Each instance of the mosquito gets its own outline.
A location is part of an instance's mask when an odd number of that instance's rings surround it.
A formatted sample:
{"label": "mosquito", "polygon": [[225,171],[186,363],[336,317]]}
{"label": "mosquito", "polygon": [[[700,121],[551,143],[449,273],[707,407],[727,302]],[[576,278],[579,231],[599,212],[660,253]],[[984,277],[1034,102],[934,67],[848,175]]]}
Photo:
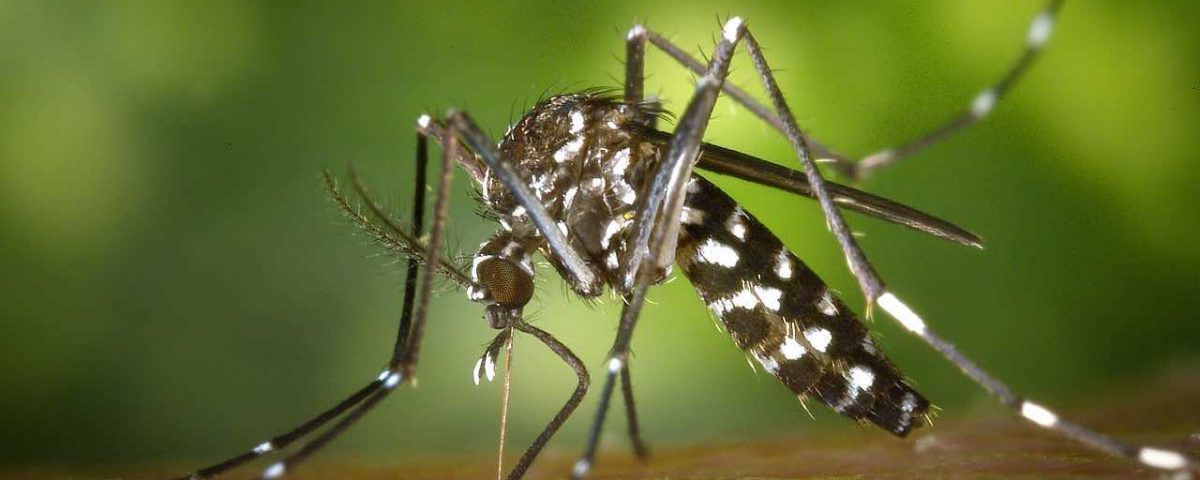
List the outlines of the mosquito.
{"label": "mosquito", "polygon": [[[524,321],[523,310],[534,294],[534,256],[540,253],[575,294],[589,300],[610,289],[624,301],[617,332],[606,365],[597,408],[585,449],[570,474],[578,480],[589,473],[618,380],[635,455],[647,455],[638,424],[629,364],[629,346],[649,288],[666,280],[676,263],[737,345],[801,399],[812,398],[850,419],[873,424],[899,437],[928,424],[929,401],[908,383],[856,316],[783,242],[731,197],[694,170],[726,175],[817,200],[867,303],[867,316],[878,306],[1022,418],[1099,451],[1166,471],[1184,473],[1200,469],[1196,460],[1177,451],[1127,443],[1063,419],[1047,407],[1024,398],[983,370],[941,337],[881,279],[854,238],[840,211],[849,209],[968,246],[982,246],[979,237],[944,220],[884,198],[825,180],[817,166],[818,158],[849,179],[857,179],[925,149],[987,116],[1033,62],[1050,37],[1062,0],[1052,0],[1033,19],[1021,55],[995,84],[984,90],[948,122],[906,144],[854,160],[825,147],[801,131],[774,78],[756,37],[740,17],[728,18],[708,62],[701,62],[644,25],[635,24],[627,34],[624,88],[620,95],[595,90],[554,96],[537,104],[496,143],[464,112],[452,109],[442,118],[420,115],[416,127],[416,181],[411,224],[406,226],[381,208],[354,174],[350,179],[367,212],[362,212],[327,173],[325,183],[339,208],[370,237],[408,259],[397,339],[389,363],[375,379],[327,411],[236,456],[181,478],[212,478],[249,461],[311,439],[262,471],[261,479],[280,478],[340,434],[416,375],[434,280],[444,278],[465,289],[470,300],[483,304],[486,323],[499,331],[475,365],[475,379],[495,377],[497,357],[513,336],[526,333],[550,349],[577,374],[576,389],[509,472],[508,479],[521,478],[556,431],[576,410],[592,382],[583,362],[551,334]],[[787,137],[802,168],[798,171],[702,141],[716,101],[723,92]],[[461,268],[442,254],[451,178],[456,166],[462,168],[476,185],[484,212],[499,222],[500,229],[479,247],[468,267]],[[699,75],[695,91],[670,134],[656,128],[665,111],[644,97],[644,59],[648,44]],[[771,103],[769,108],[726,80],[736,46],[743,45]],[[423,233],[429,140],[442,146],[430,230]]]}

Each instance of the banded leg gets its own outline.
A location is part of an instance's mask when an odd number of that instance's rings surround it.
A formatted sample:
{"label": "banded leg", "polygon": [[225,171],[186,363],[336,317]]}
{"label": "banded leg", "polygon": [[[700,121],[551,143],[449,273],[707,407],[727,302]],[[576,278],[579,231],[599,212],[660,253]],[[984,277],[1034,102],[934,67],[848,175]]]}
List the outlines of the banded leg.
{"label": "banded leg", "polygon": [[[728,71],[728,66],[736,43],[740,38],[742,28],[740,19],[736,18],[726,24],[725,34],[719,42],[707,69],[678,123],[665,158],[656,168],[642,204],[642,210],[633,231],[633,246],[622,277],[624,290],[628,292],[609,360],[606,378],[602,388],[596,415],[584,453],[576,463],[572,473],[573,478],[581,478],[588,473],[593,462],[616,378],[625,366],[634,327],[645,301],[645,295],[650,284],[663,273],[674,258],[674,251],[680,226],[678,221],[685,193],[684,186],[690,176],[699,153],[700,144],[719,91]],[[663,251],[667,257],[664,264]]]}
{"label": "banded leg", "polygon": [[957,350],[955,346],[938,335],[912,310],[891,293],[887,292],[879,298],[878,305],[894,318],[907,330],[919,338],[958,368],[967,376],[999,400],[1001,404],[1013,410],[1024,419],[1102,452],[1158,469],[1179,472],[1200,472],[1200,462],[1180,452],[1154,447],[1130,444],[1063,419],[1046,407],[1022,397],[1005,384],[993,377]]}
{"label": "banded leg", "polygon": [[[876,170],[895,163],[901,159],[924,150],[986,117],[994,108],[996,103],[1019,81],[1039,55],[1051,35],[1057,15],[1063,0],[1050,0],[1044,9],[1037,14],[1032,21],[1026,39],[1025,47],[1019,57],[1005,72],[995,84],[976,95],[969,106],[939,126],[897,147],[882,149],[857,161],[846,155],[835,152],[806,134],[805,138],[813,153],[822,160],[829,160],[840,174],[859,181]],[[641,25],[635,25],[629,32],[630,39],[637,37],[647,40],[679,63],[698,74],[704,74],[705,65],[667,39]],[[732,84],[724,84],[722,90],[753,113],[781,132],[785,132],[785,124],[774,112],[752,98],[748,93]],[[627,56],[627,72],[641,71],[641,67],[633,68],[628,63],[642,62],[644,57]]]}
{"label": "banded leg", "polygon": [[[517,312],[508,324],[489,344],[474,371],[476,385],[485,374],[490,381],[494,376],[495,359],[512,334],[512,328],[532,335],[557,354],[576,373],[578,380],[576,388],[555,417],[551,420],[510,471],[507,478],[515,480],[521,478],[547,443],[576,408],[586,393],[589,383],[589,377],[585,367],[573,353],[550,334],[525,323],[518,313],[529,297],[511,290],[502,294],[494,289],[490,289],[488,295]],[[485,243],[486,247],[480,247],[508,261],[528,263],[532,250],[506,248],[515,240],[510,233],[502,233],[500,237]],[[497,285],[498,279],[494,275],[503,276],[513,271],[500,268],[487,268],[478,262],[472,270],[478,281],[467,287],[468,292],[480,292],[480,285]],[[314,441],[315,446],[320,446],[360,417],[361,413],[349,415],[340,423],[331,428],[324,436]],[[510,287],[514,282],[532,286],[532,278],[509,283]],[[356,182],[356,186],[364,198],[369,198],[362,186]],[[375,203],[368,202],[373,210],[379,209]],[[371,408],[365,402],[359,410]],[[379,403],[373,396],[368,402]],[[462,272],[456,272],[457,276],[466,277]],[[384,396],[386,392],[379,392],[378,396]],[[511,253],[518,257],[507,257]]]}
{"label": "banded leg", "polygon": [[[380,390],[393,388],[399,379],[393,376],[392,368],[387,368],[375,379],[337,404],[298,426],[284,433],[277,435],[247,451],[184,476],[179,479],[200,479],[214,477],[259,457],[287,447],[370,398]],[[427,155],[427,142],[425,136],[418,132],[417,139],[415,188],[413,196],[412,237],[419,236],[423,225]],[[394,365],[399,357],[399,353],[408,338],[411,325],[413,302],[415,291],[417,262],[410,257],[406,271],[405,291],[397,338],[389,365]],[[336,188],[327,173],[325,179],[326,185],[338,200],[345,201],[336,192]],[[374,210],[378,208],[373,202],[369,202]],[[398,233],[404,233],[393,225]]]}
{"label": "banded leg", "polygon": [[[458,139],[451,137],[443,141],[440,176],[435,192],[434,218],[425,249],[424,268],[420,280],[419,292],[410,322],[401,320],[401,325],[409,325],[408,336],[402,339],[403,345],[395,350],[392,360],[376,382],[380,385],[374,388],[367,398],[349,411],[336,423],[290,455],[266,468],[259,477],[264,480],[279,478],[291,469],[337,437],[385,399],[397,386],[414,378],[419,361],[419,348],[428,314],[434,279],[437,275],[440,256],[440,248],[444,235],[454,163],[454,159],[458,158]],[[418,153],[425,152],[418,142]],[[409,307],[413,303],[407,299],[404,304]],[[418,158],[418,163],[426,162],[426,158]],[[410,291],[406,286],[406,294]]]}
{"label": "banded leg", "polygon": [[781,118],[784,122],[789,138],[799,157],[805,161],[806,173],[812,186],[846,253],[853,273],[868,294],[868,299],[875,299],[880,306],[910,331],[915,334],[1007,406],[1018,410],[1022,416],[1040,426],[1052,429],[1074,440],[1106,453],[1137,461],[1151,467],[1168,470],[1197,469],[1197,462],[1177,452],[1148,447],[1136,447],[1070,422],[1060,421],[1056,415],[1038,404],[1024,400],[1005,385],[992,377],[956,350],[954,346],[929,330],[921,319],[892,293],[887,290],[847,231],[838,232],[846,227],[824,187],[823,182],[812,161],[808,159],[803,139],[770,71],[760,48],[751,33],[747,29],[744,34],[748,51]]}

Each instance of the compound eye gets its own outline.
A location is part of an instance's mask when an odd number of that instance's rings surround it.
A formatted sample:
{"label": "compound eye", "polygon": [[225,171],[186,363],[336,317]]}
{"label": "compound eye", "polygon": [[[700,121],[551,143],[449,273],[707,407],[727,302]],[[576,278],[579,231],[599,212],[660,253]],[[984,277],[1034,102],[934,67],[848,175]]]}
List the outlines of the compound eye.
{"label": "compound eye", "polygon": [[475,270],[478,280],[487,290],[497,305],[512,308],[525,306],[532,296],[534,287],[532,278],[527,272],[514,262],[506,259],[494,257],[478,263]]}

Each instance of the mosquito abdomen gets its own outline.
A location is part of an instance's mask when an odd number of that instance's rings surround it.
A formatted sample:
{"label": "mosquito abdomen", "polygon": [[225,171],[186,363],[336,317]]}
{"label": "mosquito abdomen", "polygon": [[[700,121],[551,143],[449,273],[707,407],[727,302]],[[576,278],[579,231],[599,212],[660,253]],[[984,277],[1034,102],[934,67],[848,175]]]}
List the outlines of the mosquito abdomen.
{"label": "mosquito abdomen", "polygon": [[702,299],[721,322],[736,344],[801,398],[812,397],[847,417],[869,421],[901,437],[922,424],[930,403],[908,385],[895,366],[885,357],[854,313],[832,294],[827,286],[772,233],[719,188],[695,175],[688,186],[676,259]]}

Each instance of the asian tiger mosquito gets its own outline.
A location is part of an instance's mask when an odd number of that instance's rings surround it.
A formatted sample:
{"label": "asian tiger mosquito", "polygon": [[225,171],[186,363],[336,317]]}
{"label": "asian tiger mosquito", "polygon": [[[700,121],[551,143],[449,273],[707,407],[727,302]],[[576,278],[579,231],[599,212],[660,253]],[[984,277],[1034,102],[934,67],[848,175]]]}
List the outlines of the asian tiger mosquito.
{"label": "asian tiger mosquito", "polygon": [[[440,275],[465,288],[470,299],[484,305],[487,324],[500,331],[476,364],[475,375],[493,377],[498,352],[516,332],[528,333],[557,354],[579,377],[574,393],[507,475],[520,479],[550,438],[579,405],[591,382],[583,362],[549,333],[525,322],[522,313],[533,292],[532,255],[540,251],[576,294],[589,299],[612,287],[625,301],[601,390],[600,403],[585,450],[571,476],[582,479],[591,469],[610,400],[619,378],[635,452],[642,457],[646,451],[639,433],[628,361],[629,345],[648,288],[665,280],[676,262],[738,345],[801,398],[812,397],[849,418],[870,422],[900,437],[925,424],[929,402],[911,388],[851,311],[783,243],[725,193],[693,171],[694,167],[814,198],[820,206],[870,307],[877,305],[1026,420],[1098,450],[1165,471],[1187,472],[1200,468],[1196,460],[1174,451],[1125,443],[1061,419],[1049,409],[1021,397],[970,361],[931,329],[883,283],[859,247],[838,210],[845,207],[966,245],[980,246],[977,236],[952,224],[894,202],[824,180],[813,157],[828,161],[837,172],[855,179],[922,150],[987,116],[1027,69],[1049,39],[1062,0],[1052,0],[1032,21],[1023,53],[1000,80],[974,97],[969,106],[942,126],[902,146],[877,152],[856,162],[821,145],[800,130],[773,77],[758,42],[740,17],[729,18],[708,63],[701,63],[663,37],[639,24],[627,32],[624,94],[618,99],[596,91],[554,96],[538,104],[496,144],[464,112],[452,110],[440,120],[422,114],[417,123],[417,182],[424,186],[429,138],[442,145],[441,162],[430,231],[423,236],[424,188],[416,188],[411,229],[395,221],[374,202],[355,177],[354,186],[371,214],[361,214],[326,175],[326,184],[342,211],[371,237],[409,259],[399,331],[391,360],[374,381],[314,418],[239,455],[181,478],[211,478],[256,458],[288,447],[336,419],[341,419],[260,474],[263,479],[278,478],[340,434],[416,373],[433,280]],[[787,137],[803,167],[802,173],[702,141],[716,98],[722,91]],[[441,254],[453,165],[465,169],[480,189],[483,206],[503,228],[480,246],[467,273]],[[645,45],[650,44],[701,76],[673,134],[655,129],[663,112],[643,95]],[[768,108],[725,80],[737,44],[743,43],[772,103]]]}

